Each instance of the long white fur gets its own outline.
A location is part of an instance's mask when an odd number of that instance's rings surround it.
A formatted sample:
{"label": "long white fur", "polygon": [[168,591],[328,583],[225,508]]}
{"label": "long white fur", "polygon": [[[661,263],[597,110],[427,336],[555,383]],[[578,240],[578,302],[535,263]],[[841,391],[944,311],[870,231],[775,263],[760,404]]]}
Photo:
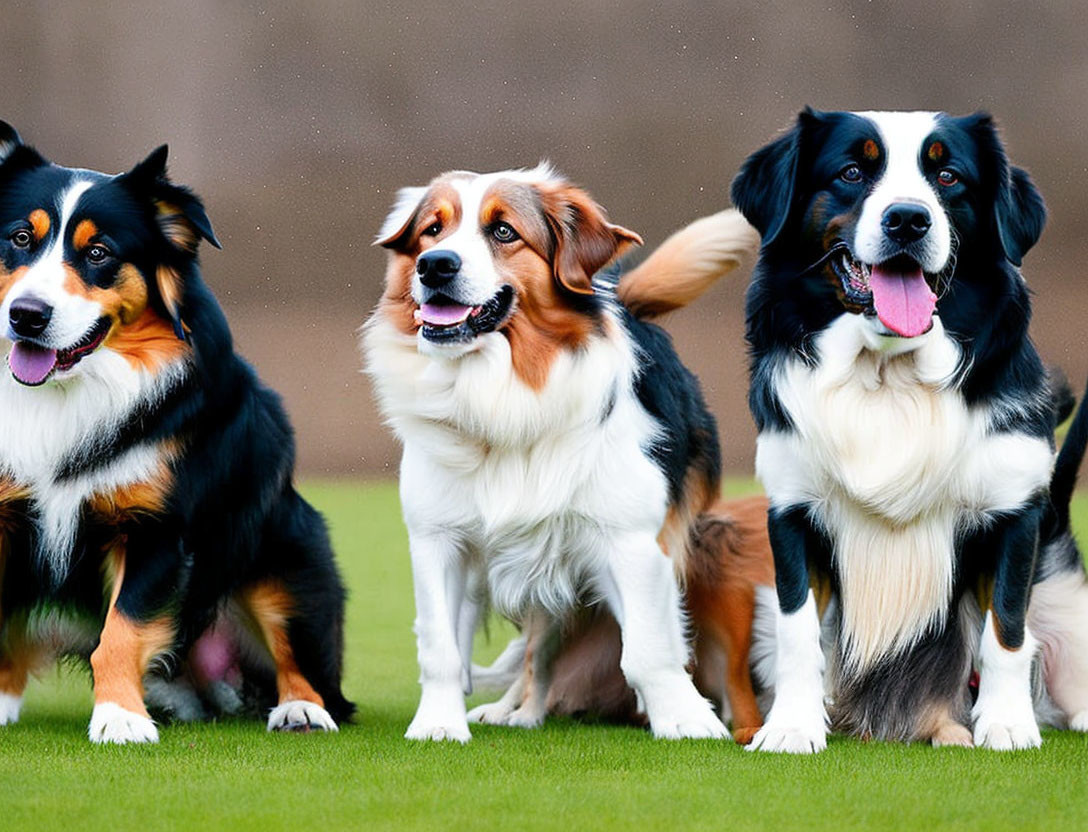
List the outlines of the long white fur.
{"label": "long white fur", "polygon": [[[959,364],[959,349],[935,318],[933,329],[913,340],[885,338],[861,315],[843,315],[815,340],[816,366],[796,360],[780,366],[776,389],[796,431],[763,433],[757,444],[757,470],[776,508],[809,503],[815,519],[833,534],[835,563],[841,584],[844,660],[857,670],[912,646],[932,626],[945,623],[953,586],[955,536],[966,526],[984,524],[992,514],[1016,509],[1048,483],[1053,454],[1044,440],[1017,433],[996,433],[991,430],[992,414],[984,408],[969,409],[953,385]],[[892,351],[881,351],[885,341]]]}
{"label": "long white fur", "polygon": [[[646,454],[658,428],[636,398],[633,383],[638,364],[633,344],[613,311],[608,311],[604,327],[581,350],[559,352],[542,390],[530,389],[514,372],[509,341],[499,333],[482,334],[466,346],[451,349],[400,333],[378,313],[363,331],[367,365],[383,412],[404,445],[400,482],[402,505],[410,539],[417,609],[416,625],[422,688],[420,706],[407,733],[408,738],[469,740],[461,675],[470,658],[462,655],[457,636],[470,569],[485,577],[492,605],[518,620],[532,607],[560,614],[591,595],[607,601],[624,631],[623,670],[645,702],[653,732],[662,737],[727,735],[683,669],[687,656],[676,576],[656,542],[669,500],[665,476]],[[547,168],[452,180],[462,199],[463,224],[442,242],[462,256],[464,283],[486,299],[500,287],[475,218],[483,193],[498,177],[530,182],[553,174]]]}
{"label": "long white fur", "polygon": [[53,379],[34,389],[19,384],[9,372],[0,373],[0,407],[6,415],[0,422],[0,471],[31,490],[31,509],[39,530],[39,556],[48,564],[57,578],[64,576],[83,503],[96,493],[106,493],[118,487],[143,481],[153,476],[164,459],[161,447],[140,444],[122,453],[103,467],[57,482],[58,467],[75,452],[92,447],[110,438],[129,414],[142,404],[154,402],[166,393],[186,371],[187,365],[181,361],[154,374],[135,368],[120,354],[102,346],[75,366],[63,379]]}

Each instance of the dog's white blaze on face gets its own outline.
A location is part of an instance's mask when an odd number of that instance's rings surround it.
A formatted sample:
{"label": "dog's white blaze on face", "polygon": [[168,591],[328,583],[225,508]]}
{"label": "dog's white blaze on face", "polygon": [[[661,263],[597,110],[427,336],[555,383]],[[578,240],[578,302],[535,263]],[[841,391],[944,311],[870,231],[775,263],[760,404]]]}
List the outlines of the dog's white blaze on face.
{"label": "dog's white blaze on face", "polygon": [[941,271],[947,264],[951,251],[951,226],[933,187],[924,174],[921,164],[926,139],[937,126],[937,114],[929,112],[863,112],[857,114],[873,123],[880,133],[886,156],[883,172],[865,201],[856,229],[853,251],[860,260],[869,265],[877,264],[887,257],[883,254],[884,236],[882,218],[887,208],[894,203],[915,203],[928,209],[933,224],[925,237],[921,267],[926,273],[933,274]]}
{"label": "dog's white blaze on face", "polygon": [[67,291],[64,285],[69,274],[64,265],[65,242],[70,232],[69,223],[81,196],[94,184],[86,180],[77,180],[62,195],[58,206],[60,219],[57,230],[50,244],[29,267],[26,273],[11,289],[0,306],[0,320],[4,321],[4,334],[9,339],[14,337],[9,324],[11,305],[16,299],[33,298],[49,304],[53,310],[49,324],[40,339],[42,343],[56,349],[65,349],[79,341],[94,325],[103,314],[101,306],[86,298]]}

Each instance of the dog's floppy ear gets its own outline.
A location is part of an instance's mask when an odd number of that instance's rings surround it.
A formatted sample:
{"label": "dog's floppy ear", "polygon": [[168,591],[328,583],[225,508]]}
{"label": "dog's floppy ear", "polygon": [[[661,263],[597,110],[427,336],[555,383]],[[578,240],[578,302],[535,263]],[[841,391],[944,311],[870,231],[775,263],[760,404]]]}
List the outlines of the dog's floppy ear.
{"label": "dog's floppy ear", "polygon": [[1003,184],[996,203],[996,219],[998,234],[1008,260],[1014,265],[1019,267],[1025,254],[1039,239],[1046,221],[1046,211],[1043,199],[1026,170],[1011,165],[1007,179]]}
{"label": "dog's floppy ear", "polygon": [[637,233],[608,222],[603,210],[582,190],[564,181],[551,185],[538,186],[540,202],[554,242],[552,263],[554,279],[563,290],[575,295],[593,295],[592,283],[593,275],[631,244],[641,245],[643,241]]}
{"label": "dog's floppy ear", "polygon": [[792,212],[803,133],[807,124],[820,118],[810,107],[800,113],[794,126],[780,137],[749,156],[732,182],[731,191],[732,202],[761,234],[764,247],[773,242],[785,226]]}
{"label": "dog's floppy ear", "polygon": [[419,208],[427,191],[427,187],[407,187],[399,190],[394,204],[386,218],[373,244],[394,250],[402,250],[405,246],[418,216]]}
{"label": "dog's floppy ear", "polygon": [[959,120],[974,137],[984,158],[988,158],[989,174],[997,185],[994,197],[994,219],[997,235],[1007,260],[1018,268],[1022,263],[1023,257],[1039,238],[1046,222],[1046,209],[1041,195],[1025,170],[1009,164],[1005,150],[992,117],[987,112],[979,112]]}
{"label": "dog's floppy ear", "polygon": [[[169,181],[166,174],[168,147],[162,144],[132,169],[119,177],[120,181],[139,198],[149,200],[154,208],[156,224],[166,240],[178,255],[190,257],[195,254],[200,240],[204,239],[217,248],[222,247],[215,235],[201,200],[189,189]],[[184,293],[184,277],[178,266],[172,263],[161,263],[156,271],[155,281],[159,296],[178,337],[185,341],[185,329],[181,319],[181,306]]]}

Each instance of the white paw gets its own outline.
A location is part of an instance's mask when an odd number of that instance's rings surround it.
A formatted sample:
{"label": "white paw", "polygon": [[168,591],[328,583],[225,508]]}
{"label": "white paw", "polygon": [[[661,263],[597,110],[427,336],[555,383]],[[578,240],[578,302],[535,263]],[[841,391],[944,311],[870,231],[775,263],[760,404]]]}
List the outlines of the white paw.
{"label": "white paw", "polygon": [[823,751],[826,747],[827,732],[823,726],[815,726],[791,725],[769,720],[757,733],[746,749],[750,751],[758,750],[768,752],[799,754],[811,754]]}
{"label": "white paw", "polygon": [[650,715],[650,726],[653,736],[660,739],[733,739],[725,725],[718,717],[705,699],[696,694],[674,709],[668,709],[663,712],[659,709]]}
{"label": "white paw", "polygon": [[23,696],[19,696],[6,693],[0,693],[0,726],[3,726],[16,723],[19,718]]}
{"label": "white paw", "polygon": [[1071,730],[1083,732],[1088,732],[1088,708],[1072,716],[1069,721],[1069,727]]}
{"label": "white paw", "polygon": [[543,724],[546,714],[534,708],[520,707],[510,713],[507,719],[506,724],[512,727],[531,729],[539,727]]}
{"label": "white paw", "polygon": [[88,733],[90,741],[94,743],[110,743],[117,744],[158,742],[159,738],[155,725],[148,717],[131,712],[112,702],[105,702],[94,705]]}
{"label": "white paw", "polygon": [[468,723],[498,725],[505,725],[514,710],[501,700],[494,702],[481,705],[474,708],[468,712],[467,719]]}
{"label": "white paw", "polygon": [[992,724],[981,730],[977,726],[974,735],[975,744],[992,750],[1005,751],[1040,747],[1042,742],[1038,726],[1034,724],[1006,725],[998,723]]}
{"label": "white paw", "polygon": [[405,733],[405,739],[423,741],[454,741],[466,744],[471,738],[467,721],[462,720],[461,724],[452,721],[448,724],[439,724],[421,720],[418,714]]}
{"label": "white paw", "polygon": [[339,728],[324,708],[315,703],[302,700],[294,700],[277,705],[268,716],[267,731],[276,731],[308,733],[314,731],[336,732]]}

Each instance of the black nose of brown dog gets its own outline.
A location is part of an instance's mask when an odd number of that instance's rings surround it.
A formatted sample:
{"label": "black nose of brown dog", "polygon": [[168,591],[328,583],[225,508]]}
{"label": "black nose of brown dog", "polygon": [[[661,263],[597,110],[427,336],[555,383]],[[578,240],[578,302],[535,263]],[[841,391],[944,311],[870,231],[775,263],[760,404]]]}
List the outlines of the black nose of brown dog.
{"label": "black nose of brown dog", "polygon": [[450,250],[432,250],[424,253],[417,259],[416,270],[423,285],[429,288],[436,289],[443,287],[456,277],[461,267],[461,259],[456,253]]}
{"label": "black nose of brown dog", "polygon": [[28,338],[40,336],[50,322],[54,307],[39,299],[31,297],[21,297],[12,302],[9,313],[10,324],[14,333],[19,337]]}
{"label": "black nose of brown dog", "polygon": [[905,245],[921,239],[928,231],[932,224],[932,220],[928,209],[921,205],[910,203],[894,203],[887,208],[883,215],[881,225],[886,235],[897,243]]}

